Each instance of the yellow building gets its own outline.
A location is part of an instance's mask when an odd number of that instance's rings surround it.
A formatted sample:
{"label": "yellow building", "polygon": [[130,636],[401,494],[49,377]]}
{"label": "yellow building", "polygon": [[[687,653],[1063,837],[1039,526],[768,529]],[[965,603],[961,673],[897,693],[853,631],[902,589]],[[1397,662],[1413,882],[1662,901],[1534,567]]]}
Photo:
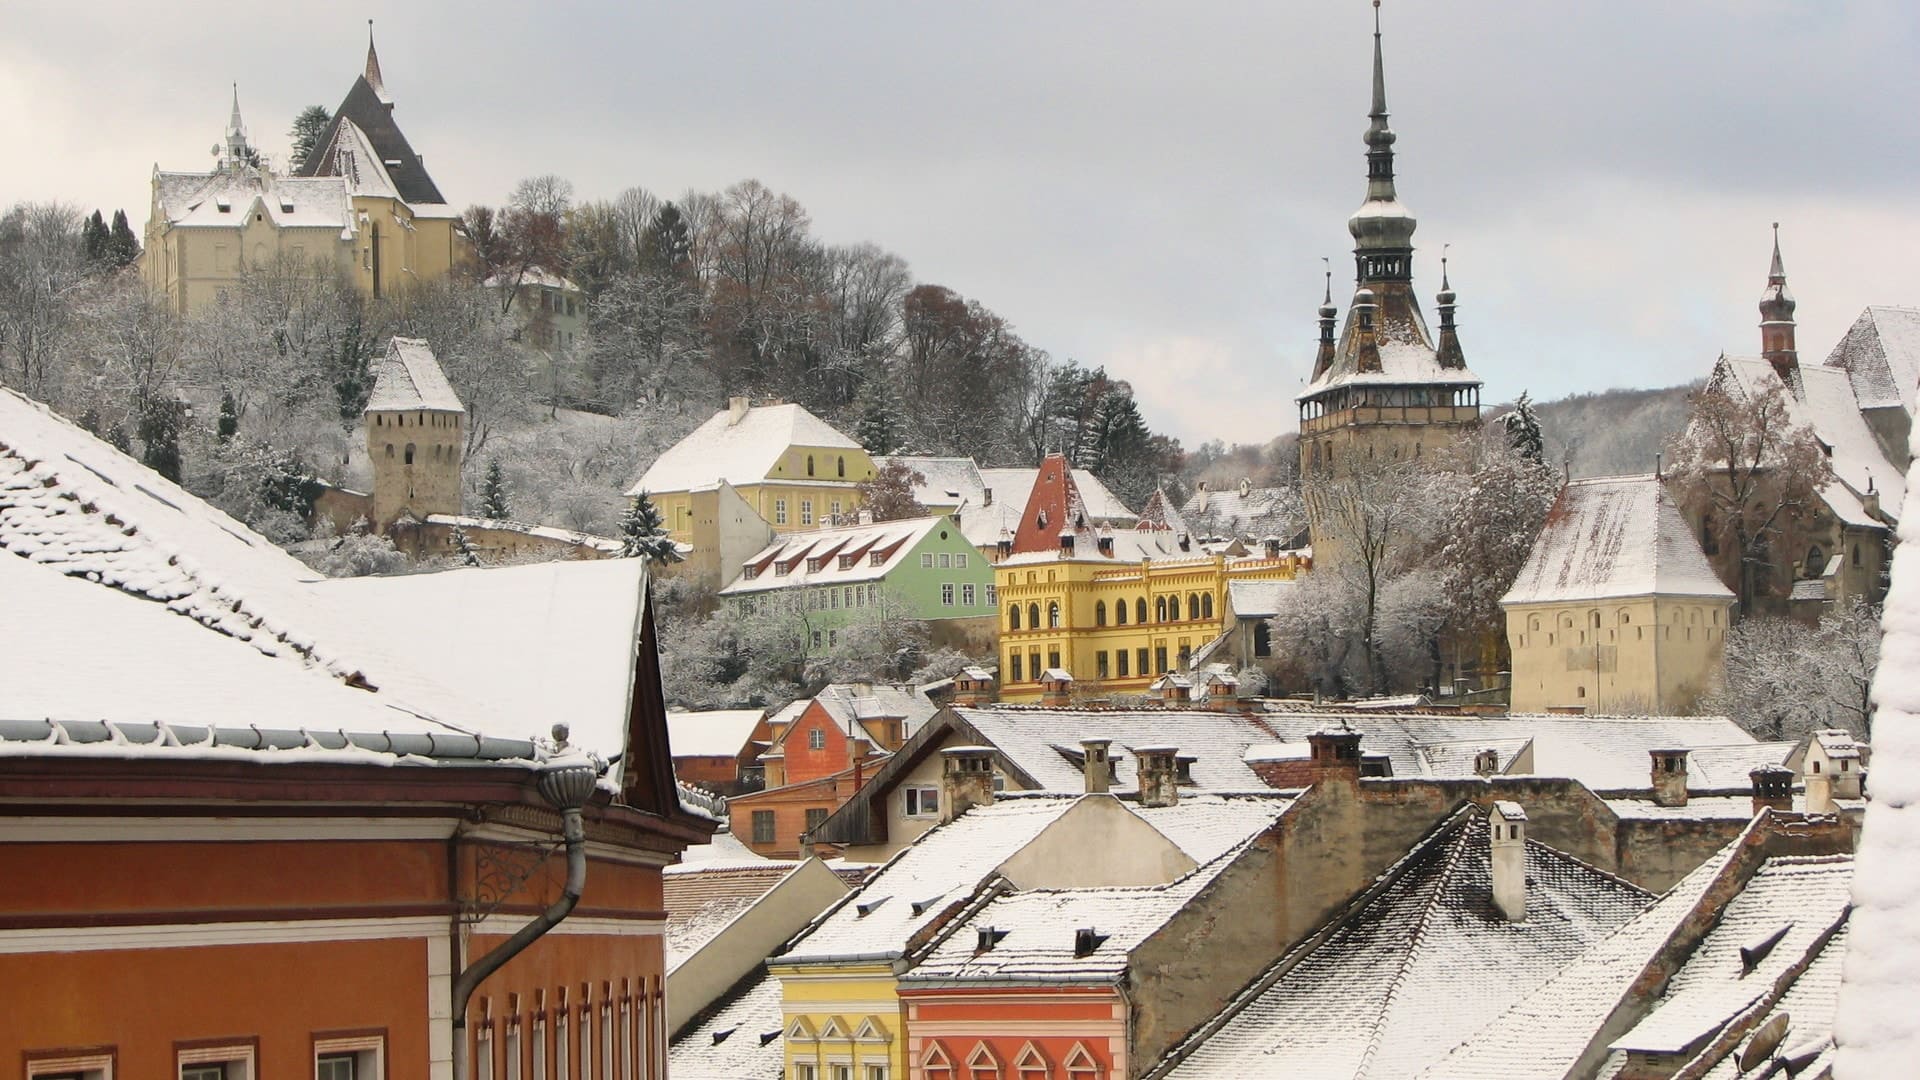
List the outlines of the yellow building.
{"label": "yellow building", "polygon": [[1289,554],[1270,557],[1209,554],[1196,545],[1184,523],[1157,493],[1134,528],[1108,529],[1088,523],[1076,482],[1064,459],[1054,455],[1042,464],[1010,553],[994,567],[1001,610],[1001,700],[1028,703],[1043,697],[1042,677],[1052,670],[1069,674],[1075,691],[1094,694],[1145,693],[1157,675],[1187,666],[1190,657],[1229,629],[1228,582],[1289,579],[1309,568],[1308,560]]}
{"label": "yellow building", "polygon": [[1683,714],[1693,711],[1701,696],[1719,683],[1723,669],[1725,636],[1735,596],[1719,581],[1658,476],[1647,475],[1573,480],[1562,492],[1513,587],[1503,599],[1512,658],[1512,707],[1513,712],[1574,711],[1598,714]]}
{"label": "yellow building", "polygon": [[236,96],[217,166],[207,173],[153,171],[150,214],[139,268],[145,281],[182,315],[201,309],[238,282],[245,273],[291,263],[320,272],[343,272],[364,295],[380,299],[445,276],[466,257],[468,249],[455,208],[449,206],[391,116],[393,104],[382,83],[377,57],[370,40],[366,66],[301,167],[289,176],[275,172],[249,143]]}
{"label": "yellow building", "polygon": [[696,551],[716,545],[718,537],[702,536],[697,524],[696,496],[724,484],[777,534],[816,529],[853,512],[861,504],[857,485],[874,477],[875,465],[867,450],[798,404],[751,406],[748,397],[733,397],[728,406],[659,457],[627,494],[646,493],[660,512],[675,541],[692,545]]}

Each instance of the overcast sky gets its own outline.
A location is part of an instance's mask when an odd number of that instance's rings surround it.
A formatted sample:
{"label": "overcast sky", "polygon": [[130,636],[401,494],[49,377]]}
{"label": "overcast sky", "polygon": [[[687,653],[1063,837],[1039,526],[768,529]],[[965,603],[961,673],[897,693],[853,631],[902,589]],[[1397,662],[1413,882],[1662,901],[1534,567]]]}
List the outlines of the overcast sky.
{"label": "overcast sky", "polygon": [[[1353,288],[1347,217],[1362,201],[1372,15],[1367,0],[835,2],[566,3],[86,3],[7,0],[0,46],[0,203],[56,198],[147,217],[150,168],[206,168],[236,80],[256,145],[284,156],[291,117],[305,104],[337,105],[360,70],[370,16],[397,119],[450,201],[499,203],[520,176],[559,172],[591,199],[637,184],[667,195],[753,177],[802,201],[826,242],[874,241],[906,257],[919,280],[944,284],[1001,312],[1033,344],[1131,380],[1150,424],[1187,442],[1264,440],[1295,426],[1292,402],[1310,366],[1323,256],[1334,258],[1336,303]],[[1719,351],[1754,352],[1772,221],[1780,221],[1805,360],[1818,363],[1866,304],[1920,305],[1920,5],[1908,0],[1532,0],[1386,0],[1386,66],[1401,198],[1418,217],[1416,284],[1431,318],[1441,243],[1450,243],[1463,346],[1489,401],[1685,381],[1705,373]]]}

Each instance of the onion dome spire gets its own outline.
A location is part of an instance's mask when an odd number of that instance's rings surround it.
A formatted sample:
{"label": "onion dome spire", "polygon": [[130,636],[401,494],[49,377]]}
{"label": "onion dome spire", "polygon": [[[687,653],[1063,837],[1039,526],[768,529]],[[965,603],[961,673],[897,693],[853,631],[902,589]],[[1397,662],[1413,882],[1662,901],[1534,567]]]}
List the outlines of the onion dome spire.
{"label": "onion dome spire", "polygon": [[1443,245],[1442,267],[1443,277],[1441,289],[1435,299],[1440,322],[1439,339],[1436,348],[1436,359],[1442,369],[1464,369],[1466,365],[1458,339],[1455,318],[1456,294],[1451,288],[1448,271],[1448,258],[1445,252],[1450,245]]}
{"label": "onion dome spire", "polygon": [[1759,305],[1761,315],[1762,353],[1787,385],[1794,388],[1798,383],[1795,311],[1797,304],[1788,288],[1779,243],[1779,223],[1775,221],[1773,250],[1767,285]]}
{"label": "onion dome spire", "polygon": [[1394,134],[1388,124],[1379,0],[1374,0],[1375,20],[1371,106],[1365,140],[1367,145],[1368,183],[1366,203],[1349,219],[1349,229],[1356,241],[1357,278],[1362,282],[1411,281],[1411,239],[1417,220],[1398,202],[1394,179]]}
{"label": "onion dome spire", "polygon": [[373,19],[368,19],[368,47],[364,78],[381,102],[391,104],[391,100],[384,86],[373,35]]}
{"label": "onion dome spire", "polygon": [[1331,276],[1330,261],[1322,257],[1326,267],[1326,290],[1322,305],[1318,308],[1319,326],[1319,339],[1313,371],[1313,378],[1317,380],[1332,367],[1336,354],[1335,328],[1338,312],[1331,300]]}

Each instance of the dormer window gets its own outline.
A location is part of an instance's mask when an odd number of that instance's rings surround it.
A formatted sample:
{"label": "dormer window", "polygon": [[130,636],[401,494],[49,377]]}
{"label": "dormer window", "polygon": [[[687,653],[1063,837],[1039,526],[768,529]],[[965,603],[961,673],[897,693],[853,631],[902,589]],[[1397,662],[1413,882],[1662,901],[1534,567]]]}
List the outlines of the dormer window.
{"label": "dormer window", "polygon": [[822,569],[824,564],[824,559],[817,557],[807,559],[807,568],[808,572],[816,572]]}
{"label": "dormer window", "polygon": [[755,566],[750,565],[745,567],[743,577],[747,580],[751,580],[756,579],[759,575],[759,568]]}
{"label": "dormer window", "polygon": [[788,576],[790,569],[789,563],[776,563],[774,567],[776,577],[781,577]]}
{"label": "dormer window", "polygon": [[883,566],[886,558],[884,553],[877,551],[870,554],[869,559],[870,566]]}
{"label": "dormer window", "polygon": [[854,564],[854,556],[850,554],[846,554],[839,557],[839,569],[850,569]]}

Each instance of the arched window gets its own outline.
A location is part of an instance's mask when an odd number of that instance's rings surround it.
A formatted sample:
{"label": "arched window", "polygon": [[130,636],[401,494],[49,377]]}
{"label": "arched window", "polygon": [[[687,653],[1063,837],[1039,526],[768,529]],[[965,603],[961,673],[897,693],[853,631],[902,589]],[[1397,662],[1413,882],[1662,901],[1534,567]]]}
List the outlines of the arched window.
{"label": "arched window", "polygon": [[1187,599],[1186,611],[1188,619],[1195,619],[1200,617],[1199,599],[1198,594],[1194,594],[1190,593]]}
{"label": "arched window", "polygon": [[1021,630],[1021,608],[1016,604],[1010,606],[1009,615],[1009,629],[1015,631]]}
{"label": "arched window", "polygon": [[837,459],[837,474],[840,478],[844,478],[846,474],[845,458],[842,456]]}
{"label": "arched window", "polygon": [[416,449],[414,444],[407,444],[404,451],[404,463],[409,465],[413,463]]}
{"label": "arched window", "polygon": [[1027,609],[1028,613],[1028,624],[1030,628],[1037,629],[1041,627],[1039,608],[1037,604],[1029,604]]}
{"label": "arched window", "polygon": [[1598,628],[1601,624],[1601,617],[1599,612],[1596,610],[1589,613],[1589,625],[1594,628]]}
{"label": "arched window", "polygon": [[1107,626],[1107,608],[1104,600],[1097,600],[1094,611],[1096,626]]}
{"label": "arched window", "polygon": [[1061,616],[1060,605],[1056,602],[1050,602],[1048,608],[1048,628],[1057,628],[1060,626]]}
{"label": "arched window", "polygon": [[1135,623],[1143,623],[1147,622],[1148,616],[1147,600],[1142,596],[1136,600],[1135,611],[1136,614]]}
{"label": "arched window", "polygon": [[1214,617],[1214,604],[1212,595],[1210,594],[1203,594],[1201,598],[1202,608],[1202,617],[1210,619]]}
{"label": "arched window", "polygon": [[1255,622],[1253,633],[1253,652],[1255,657],[1265,658],[1271,655],[1271,631],[1268,623],[1264,621]]}
{"label": "arched window", "polygon": [[815,460],[813,455],[808,455],[806,461],[806,474],[810,477],[815,475]]}
{"label": "arched window", "polygon": [[1180,612],[1180,600],[1176,593],[1167,597],[1167,617],[1169,621],[1179,621],[1181,617]]}
{"label": "arched window", "polygon": [[1125,625],[1128,621],[1128,602],[1123,598],[1115,602],[1114,609],[1114,620],[1116,625]]}
{"label": "arched window", "polygon": [[1803,574],[1809,578],[1821,576],[1824,570],[1826,560],[1823,550],[1818,544],[1810,545],[1806,558]]}
{"label": "arched window", "polygon": [[1167,608],[1166,597],[1155,597],[1155,621],[1159,622],[1163,622],[1167,620]]}
{"label": "arched window", "polygon": [[385,456],[390,459],[394,456],[394,448],[393,444],[386,444],[385,449]]}

